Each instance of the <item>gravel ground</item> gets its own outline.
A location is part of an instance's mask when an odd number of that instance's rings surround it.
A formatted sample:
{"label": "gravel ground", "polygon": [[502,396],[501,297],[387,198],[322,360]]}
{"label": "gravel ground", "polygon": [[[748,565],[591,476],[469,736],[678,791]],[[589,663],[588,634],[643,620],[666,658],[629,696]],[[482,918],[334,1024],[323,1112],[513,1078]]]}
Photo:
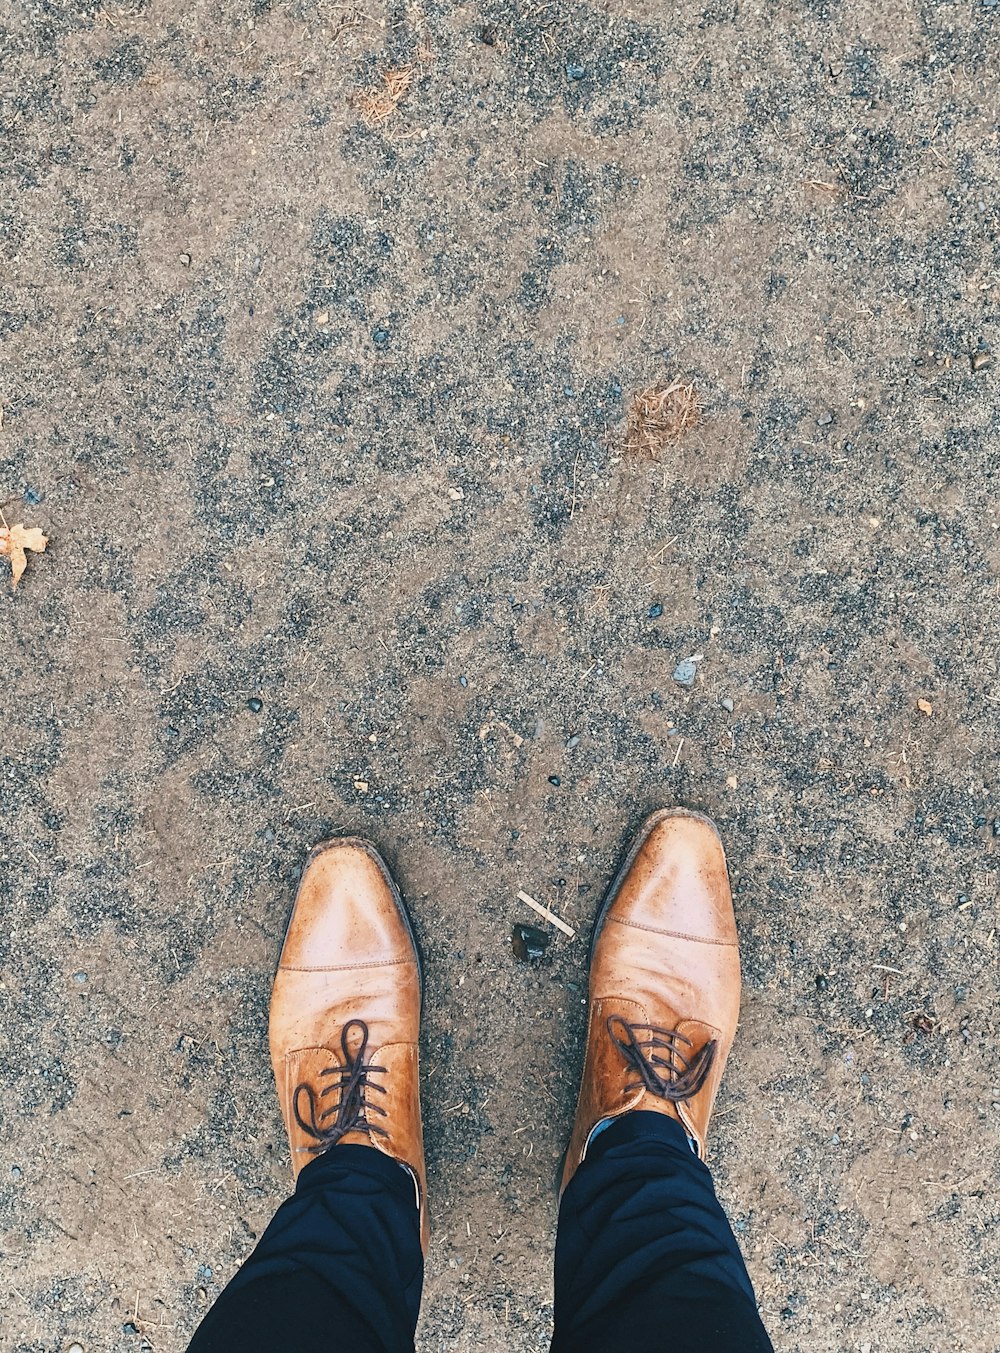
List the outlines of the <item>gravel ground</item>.
{"label": "gravel ground", "polygon": [[[419,1350],[545,1350],[550,1332],[554,1178],[571,1119],[583,1035],[586,935],[604,885],[644,812],[678,802],[713,814],[730,848],[745,961],[744,1020],[715,1120],[712,1163],[780,1353],[996,1353],[1000,1281],[997,903],[1000,802],[995,771],[1000,689],[997,348],[999,344],[997,0],[735,3],[344,4],[141,0],[128,8],[11,0],[1,21],[0,493],[4,514],[50,535],[14,594],[0,578],[3,637],[0,988],[0,1344],[6,1351],[177,1352],[285,1195],[290,1171],[266,1053],[266,1002],[281,935],[305,850],[330,833],[370,835],[394,866],[429,961],[423,1081],[434,1230]],[[655,458],[625,451],[621,430],[635,390],[679,375],[697,385],[705,421]],[[520,887],[550,903],[581,935],[555,938],[547,966],[516,964],[509,945]],[[691,687],[672,673],[702,653]]]}

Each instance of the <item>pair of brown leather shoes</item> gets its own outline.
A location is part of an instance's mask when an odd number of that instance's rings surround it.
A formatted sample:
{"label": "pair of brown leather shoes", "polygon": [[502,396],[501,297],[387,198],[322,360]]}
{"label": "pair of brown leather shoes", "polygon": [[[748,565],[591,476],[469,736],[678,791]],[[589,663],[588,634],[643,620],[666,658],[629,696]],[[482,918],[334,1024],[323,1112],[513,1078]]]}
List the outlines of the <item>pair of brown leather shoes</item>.
{"label": "pair of brown leather shoes", "polygon": [[[577,1112],[563,1173],[563,1190],[585,1156],[595,1128],[604,1121],[637,1109],[657,1111],[680,1120],[702,1158],[710,1114],[736,1029],[740,992],[738,944],[725,858],[718,832],[707,817],[671,808],[648,818],[608,893],[597,918],[591,947],[589,1031]],[[279,1099],[289,1136],[294,1175],[313,1157],[341,1143],[360,1143],[377,1148],[406,1167],[413,1176],[425,1251],[428,1235],[426,1184],[419,1098],[418,1047],[422,982],[418,945],[399,892],[374,847],[360,839],[338,839],[315,848],[306,864],[284,944],[270,1004],[270,1043]]]}

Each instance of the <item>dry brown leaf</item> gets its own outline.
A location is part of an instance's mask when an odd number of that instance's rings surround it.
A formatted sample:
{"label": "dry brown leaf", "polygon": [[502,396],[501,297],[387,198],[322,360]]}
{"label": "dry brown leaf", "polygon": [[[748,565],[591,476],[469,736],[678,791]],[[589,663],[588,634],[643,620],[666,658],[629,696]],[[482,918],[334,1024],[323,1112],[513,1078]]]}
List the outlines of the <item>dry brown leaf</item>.
{"label": "dry brown leaf", "polygon": [[700,397],[694,385],[679,380],[655,384],[634,394],[628,414],[624,437],[624,449],[626,453],[645,454],[657,459],[663,450],[675,444],[687,430],[697,427],[701,423],[702,411]]}
{"label": "dry brown leaf", "polygon": [[924,698],[919,698],[916,703],[919,710],[929,717],[933,715],[933,706],[931,702]]}
{"label": "dry brown leaf", "polygon": [[0,555],[11,558],[12,576],[12,584],[15,590],[26,567],[26,550],[37,552],[44,552],[49,541],[39,528],[27,528],[21,523],[13,526],[0,525]]}

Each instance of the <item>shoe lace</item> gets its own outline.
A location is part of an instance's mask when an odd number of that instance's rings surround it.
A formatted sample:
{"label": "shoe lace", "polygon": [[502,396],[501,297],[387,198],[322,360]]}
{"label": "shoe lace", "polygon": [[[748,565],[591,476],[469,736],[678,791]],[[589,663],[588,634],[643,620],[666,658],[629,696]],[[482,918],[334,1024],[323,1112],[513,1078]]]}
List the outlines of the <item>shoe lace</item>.
{"label": "shoe lace", "polygon": [[[686,1056],[681,1047],[693,1049],[693,1042],[676,1030],[667,1030],[654,1026],[628,1023],[623,1017],[616,1015],[608,1018],[607,1027],[609,1035],[628,1063],[638,1074],[641,1079],[626,1086],[626,1093],[642,1086],[656,1096],[674,1102],[688,1100],[701,1089],[713,1065],[717,1049],[717,1041],[713,1038],[691,1057]],[[651,1036],[641,1039],[637,1035],[645,1033]]]}
{"label": "shoe lace", "polygon": [[[296,1123],[316,1143],[297,1149],[313,1154],[324,1152],[337,1143],[347,1133],[357,1131],[384,1136],[388,1135],[385,1129],[368,1121],[368,1114],[387,1115],[384,1108],[367,1102],[366,1095],[369,1090],[385,1095],[386,1088],[369,1080],[372,1073],[384,1073],[387,1069],[364,1061],[370,1033],[367,1024],[358,1018],[347,1022],[342,1029],[341,1044],[345,1064],[329,1067],[320,1073],[320,1079],[336,1078],[319,1091],[309,1082],[299,1083],[294,1092],[292,1106]],[[361,1031],[361,1041],[356,1053],[350,1053],[349,1040],[352,1029]],[[334,1094],[338,1095],[337,1103],[324,1108],[321,1101]],[[303,1114],[299,1104],[303,1098],[307,1103],[307,1114]]]}

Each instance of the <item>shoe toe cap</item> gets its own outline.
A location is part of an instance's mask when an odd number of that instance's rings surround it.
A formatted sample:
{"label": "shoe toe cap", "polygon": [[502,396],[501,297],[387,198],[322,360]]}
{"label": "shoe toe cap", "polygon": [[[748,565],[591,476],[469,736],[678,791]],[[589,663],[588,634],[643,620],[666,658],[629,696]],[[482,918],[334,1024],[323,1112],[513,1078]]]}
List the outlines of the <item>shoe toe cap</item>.
{"label": "shoe toe cap", "polygon": [[671,812],[655,818],[621,884],[609,914],[613,919],[656,932],[668,932],[723,943],[736,942],[736,931],[725,855],[719,834],[710,820],[696,814]]}
{"label": "shoe toe cap", "polygon": [[304,870],[280,960],[281,969],[317,969],[397,963],[414,957],[413,948],[391,880],[374,850],[361,840],[339,840],[326,843],[313,852]]}

